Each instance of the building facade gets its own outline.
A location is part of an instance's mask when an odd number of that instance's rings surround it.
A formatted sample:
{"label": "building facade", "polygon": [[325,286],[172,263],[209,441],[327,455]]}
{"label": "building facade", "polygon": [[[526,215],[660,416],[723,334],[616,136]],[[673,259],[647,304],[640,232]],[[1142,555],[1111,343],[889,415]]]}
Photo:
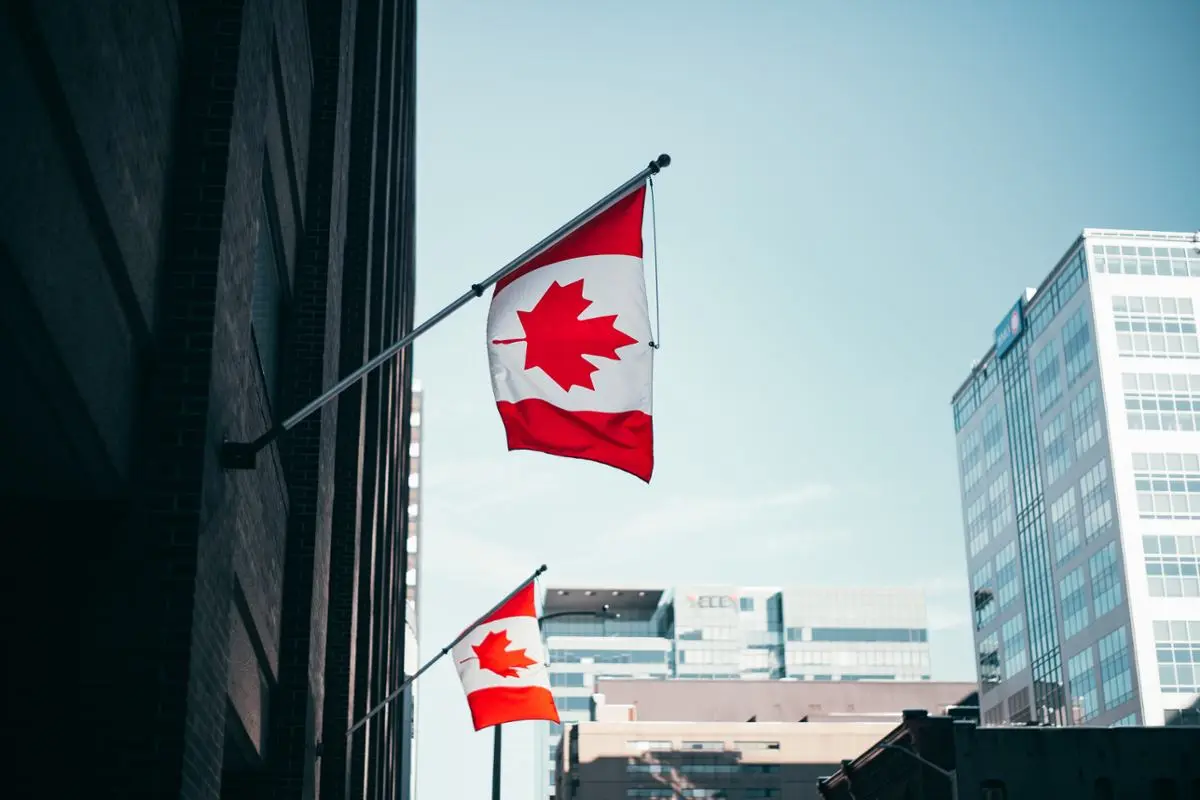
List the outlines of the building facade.
{"label": "building facade", "polygon": [[679,800],[683,798],[705,798],[711,800],[819,800],[818,781],[836,770],[841,760],[852,758],[893,729],[894,724],[877,722],[754,723],[740,722],[585,722],[567,724],[556,764],[556,795],[563,800]]}
{"label": "building facade", "polygon": [[1085,229],[1039,288],[1027,290],[995,329],[994,343],[952,399],[985,725],[1035,720],[1055,725],[1195,724],[1200,677],[1200,545],[1200,343],[1196,314],[1200,301],[1200,234]]}
{"label": "building facade", "polygon": [[[20,796],[50,792],[162,798],[343,798],[343,768],[350,759],[352,797],[391,798],[397,795],[408,718],[398,707],[377,718],[346,753],[347,726],[399,682],[406,662],[404,536],[407,525],[410,358],[398,357],[259,453],[253,469],[231,469],[220,461],[222,442],[255,439],[413,325],[415,1],[54,3],[15,0],[0,7],[0,253],[0,362],[7,387],[0,402],[0,482],[5,518],[30,534],[11,537],[3,562],[6,608],[22,610],[6,631],[6,651],[29,655],[9,663],[5,720],[22,733],[11,743],[6,783]],[[56,776],[44,772],[47,751],[72,767]],[[69,793],[70,774],[86,784]]]}
{"label": "building facade", "polygon": [[[544,627],[550,665],[548,674],[563,722],[589,720],[596,679],[614,677],[722,680],[929,680],[929,651],[924,593],[913,589],[796,589],[695,585],[670,588],[547,588],[543,603]],[[553,754],[562,734],[553,726],[546,726],[542,745],[538,745],[538,780],[553,795]],[[594,616],[607,607],[608,619]]]}

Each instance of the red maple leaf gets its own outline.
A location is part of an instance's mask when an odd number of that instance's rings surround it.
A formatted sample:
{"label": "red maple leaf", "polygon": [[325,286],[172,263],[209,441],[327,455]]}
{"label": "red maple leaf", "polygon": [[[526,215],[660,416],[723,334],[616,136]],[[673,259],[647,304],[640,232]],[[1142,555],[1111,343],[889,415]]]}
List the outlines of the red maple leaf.
{"label": "red maple leaf", "polygon": [[518,669],[524,669],[537,663],[526,655],[525,648],[508,650],[511,643],[506,631],[488,633],[479,645],[471,646],[478,660],[479,668],[488,670],[502,677],[519,677]]}
{"label": "red maple leaf", "polygon": [[638,342],[615,327],[616,314],[580,320],[580,316],[593,302],[583,296],[584,280],[580,279],[564,286],[554,281],[531,310],[516,312],[526,337],[515,339],[495,339],[492,344],[527,343],[524,369],[539,368],[566,392],[576,385],[594,391],[591,375],[600,369],[586,359],[585,355],[620,360],[615,350]]}

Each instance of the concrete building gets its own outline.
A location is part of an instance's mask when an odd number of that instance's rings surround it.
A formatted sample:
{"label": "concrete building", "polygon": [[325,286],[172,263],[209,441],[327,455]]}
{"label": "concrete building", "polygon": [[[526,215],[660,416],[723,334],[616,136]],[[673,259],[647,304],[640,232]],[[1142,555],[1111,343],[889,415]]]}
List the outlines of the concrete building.
{"label": "concrete building", "polygon": [[995,328],[994,342],[952,398],[984,715],[987,724],[1035,720],[1057,725],[1197,724],[1194,704],[1200,691],[1200,373],[1200,342],[1196,316],[1200,301],[1200,234],[1085,229],[1038,288],[1026,290]]}
{"label": "concrete building", "polygon": [[922,708],[941,715],[955,708],[979,711],[977,687],[972,683],[927,681],[921,682],[868,681],[852,682],[818,682],[787,679],[769,682],[728,680],[712,681],[646,680],[602,678],[596,682],[592,718],[599,721],[615,718],[651,722],[826,722],[877,721],[899,723],[904,709]]}
{"label": "concrete building", "polygon": [[1183,727],[979,727],[973,723],[929,716],[922,712],[909,712],[904,722],[822,781],[818,789],[826,800],[1114,800],[1121,797],[1142,800],[1178,800],[1200,797],[1200,762],[1196,756],[1200,734]]}
{"label": "concrete building", "polygon": [[[0,474],[7,532],[0,585],[5,593],[5,700],[8,796],[341,799],[349,722],[397,683],[405,666],[405,549],[410,358],[397,359],[259,453],[253,469],[223,470],[221,443],[256,438],[413,325],[415,1],[38,3],[17,0],[0,4],[0,292]],[[401,786],[404,714],[380,716],[350,752],[352,796],[391,799]],[[47,772],[47,752],[63,767]]]}
{"label": "concrete building", "polygon": [[[776,680],[787,677],[810,681],[929,680],[930,666],[924,592],[911,589],[862,589],[741,587],[710,585],[667,587],[550,587],[545,592],[542,614],[549,617],[543,627],[549,654],[551,683],[563,722],[589,720],[596,678],[608,677],[663,678],[686,680]],[[537,763],[538,779],[553,794],[551,761],[561,733],[546,725]],[[609,619],[594,616],[607,607]]]}
{"label": "concrete building", "polygon": [[563,800],[677,800],[681,798],[710,798],[714,800],[818,800],[818,780],[834,771],[839,763],[868,747],[894,727],[891,723],[857,722],[783,723],[585,722],[568,724],[556,763],[556,793]]}

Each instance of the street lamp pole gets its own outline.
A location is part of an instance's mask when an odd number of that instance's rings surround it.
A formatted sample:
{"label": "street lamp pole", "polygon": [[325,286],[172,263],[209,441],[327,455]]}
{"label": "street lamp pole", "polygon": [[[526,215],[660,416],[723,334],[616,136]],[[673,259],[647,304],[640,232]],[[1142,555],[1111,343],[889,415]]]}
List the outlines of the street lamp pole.
{"label": "street lamp pole", "polygon": [[[494,728],[493,759],[492,789],[491,800],[500,800],[501,796],[502,724],[496,724]],[[539,629],[548,620],[569,616],[582,616],[603,619],[617,619],[621,614],[612,612],[609,604],[604,604],[599,611],[570,611],[554,612],[538,618]]]}
{"label": "street lamp pole", "polygon": [[875,746],[880,749],[897,751],[905,754],[927,767],[937,772],[950,781],[951,795],[951,800],[958,800],[958,785],[956,769],[947,770],[921,756],[912,750],[895,744],[881,742]]}

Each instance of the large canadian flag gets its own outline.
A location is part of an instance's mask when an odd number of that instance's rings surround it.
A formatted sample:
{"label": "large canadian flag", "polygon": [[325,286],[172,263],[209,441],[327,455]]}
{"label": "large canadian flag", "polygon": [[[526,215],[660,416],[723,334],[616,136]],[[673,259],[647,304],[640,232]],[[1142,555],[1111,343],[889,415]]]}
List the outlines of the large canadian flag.
{"label": "large canadian flag", "polygon": [[493,613],[481,620],[451,651],[466,693],[475,729],[526,720],[545,720],[560,723],[549,684],[545,653],[536,615],[534,582],[530,582]]}
{"label": "large canadian flag", "polygon": [[644,184],[557,244],[497,282],[489,313],[487,331],[492,384],[510,450],[528,450],[608,464],[649,482],[653,470],[652,395],[653,348],[643,265],[642,227],[646,190]]}

